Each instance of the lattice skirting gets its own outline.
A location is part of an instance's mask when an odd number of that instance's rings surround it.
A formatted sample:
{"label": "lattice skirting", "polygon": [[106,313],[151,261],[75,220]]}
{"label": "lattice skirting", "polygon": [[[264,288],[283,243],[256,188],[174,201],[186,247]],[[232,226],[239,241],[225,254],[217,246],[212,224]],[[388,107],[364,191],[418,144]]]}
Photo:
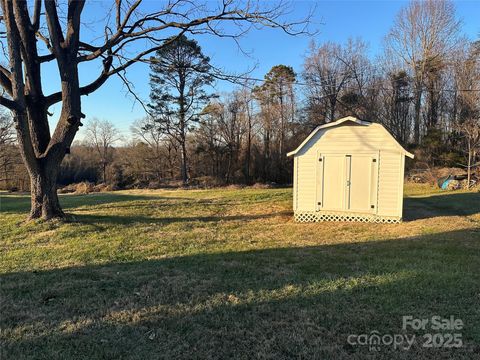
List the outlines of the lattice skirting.
{"label": "lattice skirting", "polygon": [[353,222],[362,222],[385,223],[400,223],[402,219],[397,217],[387,217],[375,215],[363,214],[335,212],[302,212],[298,211],[294,213],[295,221],[300,222],[315,222],[330,221]]}

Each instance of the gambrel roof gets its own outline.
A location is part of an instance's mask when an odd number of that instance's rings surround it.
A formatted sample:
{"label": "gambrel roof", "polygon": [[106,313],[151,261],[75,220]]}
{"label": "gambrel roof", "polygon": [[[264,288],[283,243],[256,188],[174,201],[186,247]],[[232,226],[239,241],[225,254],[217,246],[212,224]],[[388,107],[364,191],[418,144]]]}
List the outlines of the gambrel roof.
{"label": "gambrel roof", "polygon": [[[293,151],[287,153],[287,156],[291,156],[296,154],[321,130],[326,129],[332,127],[341,125],[346,122],[352,122],[359,125],[364,126],[370,126],[374,123],[367,121],[361,120],[351,116],[347,116],[338,120],[316,127],[298,147]],[[406,156],[413,159],[414,155],[403,148],[387,130],[380,124],[376,123],[374,124],[381,127],[398,149],[402,153]]]}

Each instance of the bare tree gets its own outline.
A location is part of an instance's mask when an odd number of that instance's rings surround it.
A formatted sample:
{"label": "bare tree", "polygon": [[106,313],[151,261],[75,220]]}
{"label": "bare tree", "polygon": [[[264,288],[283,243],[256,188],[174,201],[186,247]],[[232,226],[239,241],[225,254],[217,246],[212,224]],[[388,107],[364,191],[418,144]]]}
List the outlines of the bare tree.
{"label": "bare tree", "polygon": [[411,102],[411,82],[406,72],[401,70],[393,69],[387,73],[385,81],[386,86],[381,88],[381,93],[379,105],[377,110],[380,115],[379,119],[402,145],[406,145],[411,137],[411,118],[410,114]]}
{"label": "bare tree", "polygon": [[256,124],[254,110],[254,99],[248,85],[246,84],[240,89],[239,96],[243,104],[245,128],[246,136],[245,153],[244,162],[244,167],[243,171],[246,183],[249,184],[251,183],[252,152],[252,146],[254,135],[254,128]]}
{"label": "bare tree", "polygon": [[[295,116],[296,105],[295,98],[294,86],[296,79],[296,75],[292,67],[283,65],[277,65],[272,67],[265,77],[264,81],[261,86],[257,86],[254,90],[255,95],[259,101],[262,108],[262,115],[265,116],[268,123],[268,137],[269,145],[275,145],[276,158],[274,161],[276,166],[275,170],[277,174],[274,179],[276,181],[284,181],[286,176],[285,172],[286,152],[286,139]],[[273,161],[267,158],[266,161]],[[272,144],[271,140],[275,141]]]}
{"label": "bare tree", "polygon": [[335,120],[337,114],[340,95],[347,85],[351,73],[343,60],[341,45],[329,42],[317,47],[315,43],[310,44],[309,54],[305,58],[303,76],[307,84],[306,90],[309,106],[314,108],[317,113],[319,109],[323,109],[323,119],[319,120],[321,122],[329,122]]}
{"label": "bare tree", "polygon": [[197,163],[203,163],[203,171],[199,171],[203,175],[208,174],[219,179],[222,176],[221,169],[222,156],[224,152],[224,144],[220,135],[220,126],[219,124],[224,114],[223,112],[224,108],[222,104],[217,101],[212,101],[206,106],[202,112],[199,124],[194,133],[195,153],[202,159]]}
{"label": "bare tree", "polygon": [[149,152],[147,160],[150,165],[149,168],[153,170],[156,180],[160,179],[165,169],[163,159],[165,152],[165,147],[169,142],[162,130],[158,126],[152,117],[148,116],[135,122],[131,127],[131,131],[135,139],[147,145],[149,149]]}
{"label": "bare tree", "polygon": [[[150,55],[186,33],[200,33],[223,37],[236,37],[248,30],[248,24],[280,28],[291,34],[302,33],[305,29],[305,22],[287,23],[281,20],[287,9],[284,3],[245,2],[230,0],[224,0],[216,4],[205,4],[184,0],[172,0],[164,2],[155,2],[153,6],[142,7],[142,0],[130,1],[115,0],[110,16],[105,17],[103,28],[95,33],[105,34],[95,39],[82,38],[82,13],[85,4],[85,0],[70,0],[66,3],[47,0],[34,0],[32,10],[26,1],[14,0],[1,0],[2,14],[1,18],[2,32],[6,34],[7,42],[6,66],[0,66],[0,84],[8,95],[0,97],[0,104],[13,112],[20,149],[31,179],[31,206],[30,219],[64,217],[56,191],[56,182],[60,165],[77,132],[83,118],[81,97],[93,93],[105,83],[110,76],[117,75],[124,79],[124,72],[129,66],[147,59]],[[45,96],[42,84],[42,66],[51,60],[57,64],[61,90]],[[81,84],[78,68],[79,64],[90,61],[101,62],[102,69],[97,78],[89,84]],[[48,118],[49,107],[61,101],[61,109],[55,129],[51,134]],[[221,27],[225,20],[234,23],[233,32]]]}
{"label": "bare tree", "polygon": [[361,38],[354,39],[350,38],[337,55],[339,60],[343,63],[344,69],[343,75],[346,79],[345,87],[341,93],[339,102],[343,110],[343,115],[353,115],[361,119],[371,120],[378,119],[378,108],[376,105],[380,91],[380,77],[377,73],[367,54],[368,46]]}
{"label": "bare tree", "polygon": [[86,128],[87,136],[87,140],[95,149],[100,160],[102,172],[102,179],[104,183],[107,183],[107,168],[111,163],[113,159],[113,145],[122,139],[117,130],[112,122],[105,120],[94,119],[88,123]]}
{"label": "bare tree", "polygon": [[465,151],[467,159],[467,163],[465,167],[467,168],[467,187],[471,186],[470,185],[471,177],[471,169],[479,165],[480,163],[475,163],[477,155],[480,151],[480,118],[466,120],[462,123],[456,125],[455,128],[462,136],[464,140],[465,144]]}
{"label": "bare tree", "polygon": [[10,145],[14,143],[15,139],[14,123],[12,118],[6,113],[2,112],[1,114],[0,112],[0,146]]}
{"label": "bare tree", "polygon": [[480,91],[474,91],[480,89],[480,42],[471,43],[464,39],[456,49],[451,66],[453,77],[453,82],[452,86],[455,91],[451,103],[453,104],[452,115],[452,122],[457,123],[480,115]]}
{"label": "bare tree", "polygon": [[409,69],[413,80],[414,124],[414,143],[419,144],[421,135],[421,116],[422,98],[428,75],[433,65],[445,60],[447,55],[454,47],[458,38],[460,22],[456,19],[454,3],[449,0],[413,0],[399,12],[392,28],[387,37],[387,46],[395,55],[401,58],[404,63]]}
{"label": "bare tree", "polygon": [[16,153],[14,147],[15,138],[14,123],[12,118],[6,113],[1,112],[0,115],[0,165],[2,172],[0,179],[1,182],[2,180],[5,184],[5,188],[9,187],[10,174],[12,169],[12,165],[16,162]]}

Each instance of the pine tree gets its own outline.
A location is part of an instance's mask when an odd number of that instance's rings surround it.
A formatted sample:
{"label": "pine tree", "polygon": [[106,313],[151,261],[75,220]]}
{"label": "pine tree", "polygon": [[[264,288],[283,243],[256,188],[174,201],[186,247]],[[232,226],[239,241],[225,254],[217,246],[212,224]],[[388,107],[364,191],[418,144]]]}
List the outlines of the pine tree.
{"label": "pine tree", "polygon": [[151,101],[149,105],[155,122],[163,132],[179,144],[181,155],[181,174],[183,183],[187,184],[189,179],[188,170],[187,137],[188,132],[199,120],[199,116],[203,108],[213,96],[206,91],[206,87],[213,83],[212,68],[209,57],[203,54],[201,48],[196,41],[183,36],[167,41],[168,45],[157,51],[156,56],[151,58],[150,84],[151,88],[150,97]]}

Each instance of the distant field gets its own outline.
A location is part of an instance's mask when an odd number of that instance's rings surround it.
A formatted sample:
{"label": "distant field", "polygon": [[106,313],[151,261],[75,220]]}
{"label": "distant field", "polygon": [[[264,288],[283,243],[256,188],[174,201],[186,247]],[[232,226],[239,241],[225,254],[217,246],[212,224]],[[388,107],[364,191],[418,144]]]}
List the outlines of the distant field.
{"label": "distant field", "polygon": [[[85,195],[63,195],[60,200],[67,212],[74,216],[70,223],[23,223],[29,208],[28,196],[0,195],[0,359],[173,359],[177,358],[242,359],[338,358],[461,359],[480,359],[480,192],[442,192],[419,184],[406,187],[404,222],[399,224],[333,223],[296,224],[291,217],[291,189],[270,189],[162,191],[126,191]],[[425,349],[417,343],[408,352],[384,347],[373,353],[365,346],[352,346],[347,343],[348,334],[369,334],[375,330],[382,334],[402,334],[402,315],[426,318],[435,315],[460,318],[466,324],[461,331],[464,345],[461,349]],[[420,337],[426,331],[407,331]]]}

